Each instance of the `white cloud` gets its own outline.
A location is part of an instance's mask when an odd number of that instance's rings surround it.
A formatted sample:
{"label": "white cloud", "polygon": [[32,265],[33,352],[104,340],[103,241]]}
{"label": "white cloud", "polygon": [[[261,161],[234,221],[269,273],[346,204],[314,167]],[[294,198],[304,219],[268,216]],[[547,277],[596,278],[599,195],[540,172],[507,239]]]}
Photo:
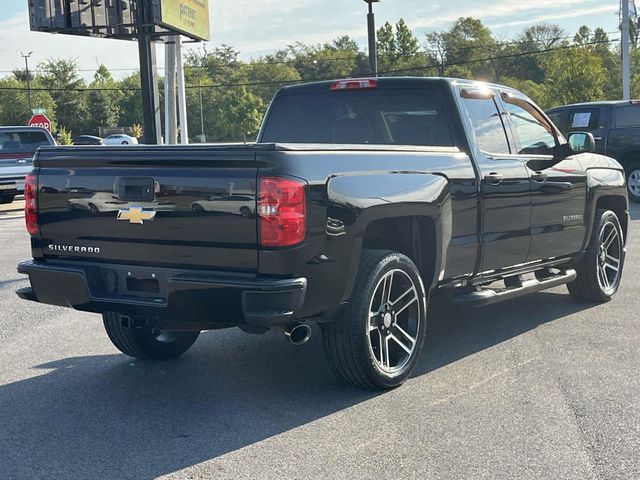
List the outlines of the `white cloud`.
{"label": "white cloud", "polygon": [[618,9],[614,6],[608,5],[606,6],[597,7],[576,11],[571,11],[558,14],[546,14],[537,16],[523,20],[514,20],[500,23],[490,24],[489,28],[501,28],[505,27],[526,25],[534,23],[552,21],[556,22],[561,19],[584,17],[591,15],[596,15],[602,13],[610,13],[615,14]]}

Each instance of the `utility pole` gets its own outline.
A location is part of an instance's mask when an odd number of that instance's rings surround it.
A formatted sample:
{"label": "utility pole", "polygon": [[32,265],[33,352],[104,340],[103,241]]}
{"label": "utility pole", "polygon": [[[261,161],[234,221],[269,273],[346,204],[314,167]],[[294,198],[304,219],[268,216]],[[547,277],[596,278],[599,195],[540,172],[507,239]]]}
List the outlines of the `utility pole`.
{"label": "utility pole", "polygon": [[25,62],[26,80],[27,84],[28,100],[29,110],[32,115],[33,111],[31,92],[30,77],[29,64],[29,59],[33,53],[33,50],[27,54],[22,53],[24,52],[19,52],[22,57],[24,58]]}
{"label": "utility pole", "polygon": [[180,122],[180,143],[184,145],[189,144],[189,136],[187,112],[186,97],[186,90],[182,52],[182,42],[180,36],[175,36],[176,54],[176,69],[178,93],[178,106]]}
{"label": "utility pole", "polygon": [[364,0],[368,5],[368,9],[369,9],[367,17],[368,29],[369,57],[371,75],[374,77],[378,77],[377,54],[377,42],[376,35],[375,16],[373,10],[373,3],[377,3],[381,0]]}
{"label": "utility pole", "polygon": [[145,144],[160,144],[162,138],[159,103],[159,95],[157,77],[155,44],[153,40],[154,28],[154,20],[152,8],[152,3],[148,0],[142,0],[138,2],[137,17],[138,40],[140,64],[141,87],[143,108]]}
{"label": "utility pole", "polygon": [[178,127],[177,120],[176,95],[176,52],[175,37],[170,35],[165,42],[165,143],[173,145],[177,144],[178,139],[177,134]]}
{"label": "utility pole", "polygon": [[201,133],[200,140],[202,143],[206,142],[206,136],[204,130],[204,117],[203,98],[202,89],[200,81],[199,82],[199,95],[200,111]]}
{"label": "utility pole", "polygon": [[629,4],[630,0],[622,0],[622,21],[621,27],[622,33],[621,38],[622,46],[621,44],[622,58],[623,80],[623,100],[631,100],[630,65],[630,6]]}

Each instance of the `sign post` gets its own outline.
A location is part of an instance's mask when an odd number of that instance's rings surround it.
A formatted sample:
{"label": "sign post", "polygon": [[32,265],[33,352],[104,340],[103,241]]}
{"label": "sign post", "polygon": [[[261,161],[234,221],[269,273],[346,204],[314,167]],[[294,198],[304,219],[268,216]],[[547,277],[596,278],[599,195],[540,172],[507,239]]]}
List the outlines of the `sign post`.
{"label": "sign post", "polygon": [[34,114],[28,123],[28,126],[33,127],[37,127],[44,128],[51,133],[52,128],[51,127],[51,121],[46,115],[42,114]]}

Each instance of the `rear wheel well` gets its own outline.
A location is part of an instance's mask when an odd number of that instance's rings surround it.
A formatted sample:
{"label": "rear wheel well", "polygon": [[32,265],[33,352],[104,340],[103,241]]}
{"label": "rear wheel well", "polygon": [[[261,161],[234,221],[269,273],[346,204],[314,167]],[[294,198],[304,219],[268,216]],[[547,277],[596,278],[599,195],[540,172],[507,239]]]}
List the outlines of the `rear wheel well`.
{"label": "rear wheel well", "polygon": [[627,210],[628,206],[625,198],[621,196],[604,196],[599,198],[596,205],[596,209],[604,209],[613,211],[618,218],[622,228],[625,240],[627,236],[628,222]]}
{"label": "rear wheel well", "polygon": [[418,268],[428,290],[435,276],[437,244],[434,221],[430,217],[422,216],[408,216],[376,220],[368,225],[364,235],[363,244],[363,249],[392,250],[403,254],[411,259]]}

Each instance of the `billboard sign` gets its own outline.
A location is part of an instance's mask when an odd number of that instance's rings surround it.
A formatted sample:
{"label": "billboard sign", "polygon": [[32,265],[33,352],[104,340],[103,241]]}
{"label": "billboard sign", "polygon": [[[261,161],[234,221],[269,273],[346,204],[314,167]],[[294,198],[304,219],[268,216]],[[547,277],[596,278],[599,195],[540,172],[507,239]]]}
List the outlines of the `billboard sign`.
{"label": "billboard sign", "polygon": [[210,32],[209,0],[160,0],[159,16],[158,23],[166,28],[177,31],[195,39],[208,41],[211,37]]}

